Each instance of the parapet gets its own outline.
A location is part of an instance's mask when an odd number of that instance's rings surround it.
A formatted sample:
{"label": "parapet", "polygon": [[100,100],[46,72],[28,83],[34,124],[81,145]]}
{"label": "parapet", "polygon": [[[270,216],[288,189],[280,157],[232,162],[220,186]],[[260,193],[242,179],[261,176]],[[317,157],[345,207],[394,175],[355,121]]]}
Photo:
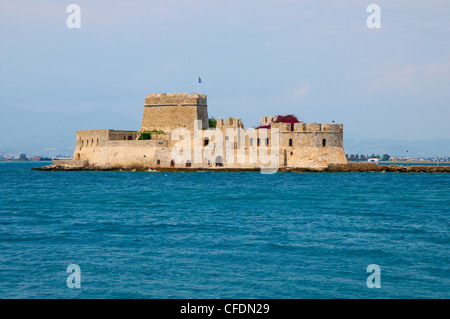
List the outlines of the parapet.
{"label": "parapet", "polygon": [[266,126],[272,123],[277,117],[275,116],[264,116],[266,117],[261,117],[261,126]]}
{"label": "parapet", "polygon": [[244,128],[243,124],[241,119],[237,119],[229,117],[231,118],[227,119],[217,119],[216,126],[216,128],[220,129],[225,128]]}
{"label": "parapet", "polygon": [[278,128],[280,132],[322,132],[343,133],[343,124],[327,124],[313,123],[307,124],[302,122],[298,123],[294,123],[293,130],[291,123],[278,123],[271,123],[271,128]]}
{"label": "parapet", "polygon": [[185,93],[161,93],[157,94],[148,94],[145,99],[145,106],[187,106],[185,105],[194,106],[207,106],[207,99],[206,95],[197,93],[191,93],[193,94]]}

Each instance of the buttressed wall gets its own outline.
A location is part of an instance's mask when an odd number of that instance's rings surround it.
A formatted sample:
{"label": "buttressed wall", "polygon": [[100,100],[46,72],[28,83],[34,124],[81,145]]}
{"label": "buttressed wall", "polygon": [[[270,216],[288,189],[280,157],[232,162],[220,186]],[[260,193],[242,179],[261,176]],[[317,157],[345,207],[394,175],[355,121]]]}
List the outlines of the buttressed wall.
{"label": "buttressed wall", "polygon": [[146,131],[161,130],[165,132],[169,132],[177,128],[186,128],[192,131],[194,130],[194,120],[202,120],[202,128],[209,128],[209,121],[207,109],[207,100],[206,95],[197,93],[164,93],[160,94],[148,94],[145,99],[144,109],[140,131]]}

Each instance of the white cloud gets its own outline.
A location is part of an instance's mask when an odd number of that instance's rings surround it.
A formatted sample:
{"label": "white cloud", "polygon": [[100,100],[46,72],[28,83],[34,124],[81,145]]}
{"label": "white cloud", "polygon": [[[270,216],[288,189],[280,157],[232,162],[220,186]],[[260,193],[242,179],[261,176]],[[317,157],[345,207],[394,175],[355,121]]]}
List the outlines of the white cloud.
{"label": "white cloud", "polygon": [[304,85],[299,87],[298,87],[294,89],[291,93],[293,95],[297,97],[302,97],[306,95],[310,89],[310,86],[308,85]]}
{"label": "white cloud", "polygon": [[375,91],[388,89],[407,90],[420,90],[425,87],[429,88],[430,85],[436,88],[440,87],[443,82],[448,82],[450,71],[450,59],[447,59],[446,61],[428,65],[405,66],[400,68],[392,68],[383,70],[381,76],[369,85],[369,91]]}

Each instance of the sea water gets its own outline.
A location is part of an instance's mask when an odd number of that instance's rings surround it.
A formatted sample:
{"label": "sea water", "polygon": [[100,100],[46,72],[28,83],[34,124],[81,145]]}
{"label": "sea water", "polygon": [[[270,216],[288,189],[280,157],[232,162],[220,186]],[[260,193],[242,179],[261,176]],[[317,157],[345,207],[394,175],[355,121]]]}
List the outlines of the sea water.
{"label": "sea water", "polygon": [[[449,239],[450,173],[289,173],[261,174],[254,172],[106,172],[88,171],[66,172],[32,171],[31,167],[42,166],[42,163],[0,163],[0,298],[343,298],[450,298]],[[67,267],[74,264],[80,268],[80,288],[69,288]],[[380,266],[379,279],[380,288],[369,288],[367,267],[374,264]]]}

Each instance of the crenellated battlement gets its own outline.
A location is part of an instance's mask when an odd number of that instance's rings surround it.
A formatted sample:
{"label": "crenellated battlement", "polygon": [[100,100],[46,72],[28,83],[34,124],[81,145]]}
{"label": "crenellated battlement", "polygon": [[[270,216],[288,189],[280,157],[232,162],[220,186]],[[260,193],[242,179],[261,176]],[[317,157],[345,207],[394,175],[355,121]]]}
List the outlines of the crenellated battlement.
{"label": "crenellated battlement", "polygon": [[231,118],[231,117],[228,119],[217,119],[217,121],[216,128],[220,129],[225,128],[244,128],[243,124],[241,119]]}
{"label": "crenellated battlement", "polygon": [[294,123],[293,129],[291,123],[271,123],[271,128],[278,128],[280,132],[326,132],[343,133],[343,124],[329,124],[311,123],[309,124],[301,122],[302,123]]}

